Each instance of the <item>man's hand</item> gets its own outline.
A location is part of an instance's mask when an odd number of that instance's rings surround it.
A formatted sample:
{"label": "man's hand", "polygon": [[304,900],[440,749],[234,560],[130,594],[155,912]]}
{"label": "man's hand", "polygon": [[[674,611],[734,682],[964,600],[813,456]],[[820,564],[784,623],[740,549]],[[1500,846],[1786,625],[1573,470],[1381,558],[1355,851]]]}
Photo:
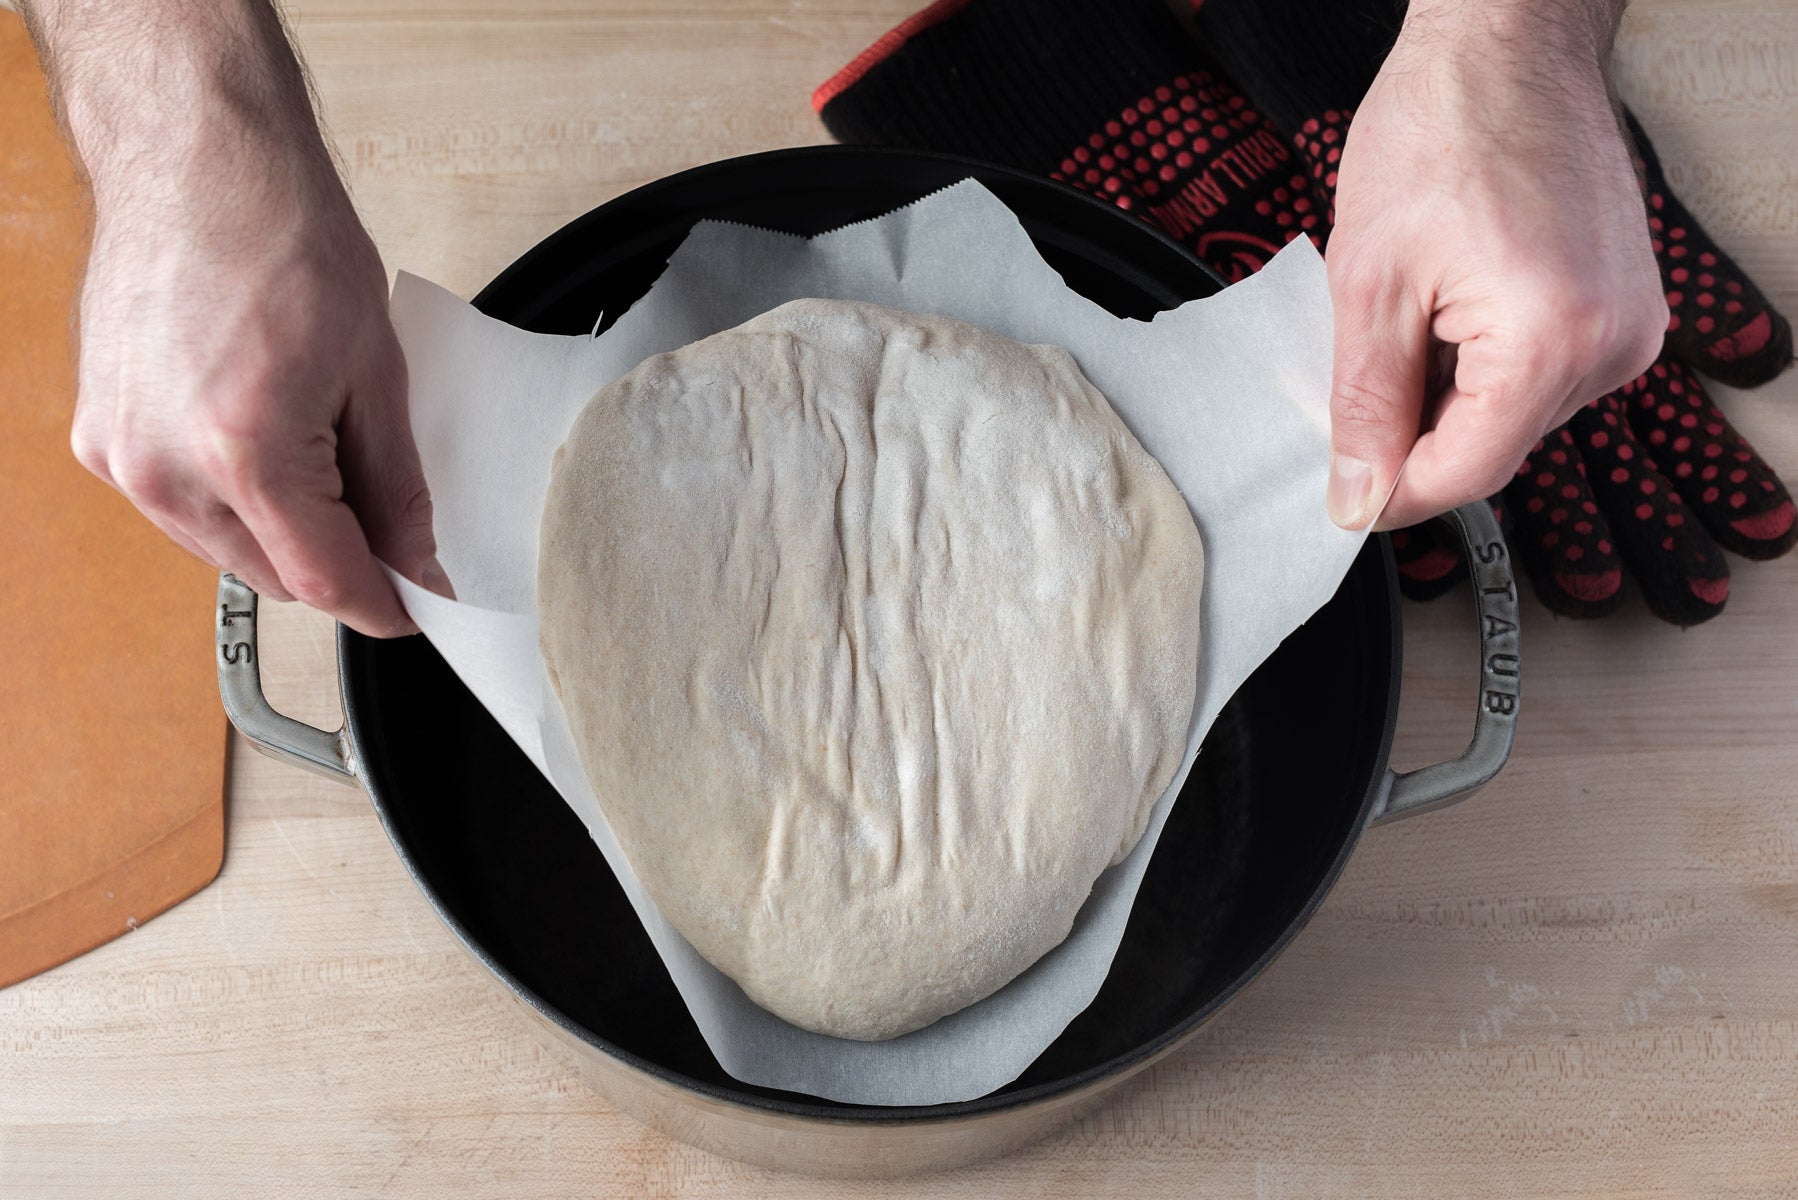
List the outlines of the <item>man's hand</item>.
{"label": "man's hand", "polygon": [[1401,35],[1355,116],[1342,156],[1327,264],[1336,319],[1330,512],[1345,527],[1399,528],[1500,490],[1535,441],[1587,403],[1642,374],[1658,353],[1668,319],[1636,180],[1602,70],[1620,8],[1607,0],[1414,0]]}
{"label": "man's hand", "polygon": [[169,0],[145,6],[117,6],[102,0],[36,0],[29,12],[72,143],[92,181],[95,203],[94,241],[80,307],[79,395],[72,439],[77,457],[185,548],[278,599],[301,599],[365,633],[384,637],[414,630],[376,558],[426,586],[448,591],[434,556],[430,502],[406,415],[406,369],[387,311],[385,273],[323,147],[300,72],[273,13],[262,0]]}

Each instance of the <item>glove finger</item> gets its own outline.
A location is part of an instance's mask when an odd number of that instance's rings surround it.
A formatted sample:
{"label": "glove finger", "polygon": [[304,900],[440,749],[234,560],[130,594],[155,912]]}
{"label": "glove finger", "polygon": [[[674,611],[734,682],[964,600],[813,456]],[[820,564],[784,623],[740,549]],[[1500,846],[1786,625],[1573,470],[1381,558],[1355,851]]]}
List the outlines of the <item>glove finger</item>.
{"label": "glove finger", "polygon": [[1568,425],[1587,467],[1587,477],[1621,555],[1655,615],[1680,626],[1692,626],[1720,614],[1729,594],[1729,569],[1719,548],[1633,433],[1618,394],[1613,392],[1581,410]]}
{"label": "glove finger", "polygon": [[1798,539],[1793,500],[1776,474],[1714,405],[1695,376],[1688,373],[1677,360],[1665,358],[1617,393],[1630,425],[1720,546],[1749,558],[1762,561],[1786,553]]}
{"label": "glove finger", "polygon": [[1654,149],[1634,115],[1625,112],[1644,182],[1654,251],[1662,273],[1670,314],[1666,347],[1704,374],[1736,387],[1753,387],[1775,377],[1793,360],[1791,327],[1734,261],[1718,247],[1669,188]]}
{"label": "glove finger", "polygon": [[1586,477],[1586,470],[1566,425],[1536,443],[1505,490],[1505,503],[1517,530],[1512,542],[1542,603],[1557,614],[1582,618],[1604,616],[1616,609],[1621,600],[1622,566],[1610,530]]}
{"label": "glove finger", "polygon": [[1401,593],[1409,599],[1420,601],[1434,599],[1452,589],[1464,576],[1464,558],[1458,538],[1449,533],[1440,521],[1431,521],[1395,531],[1390,534]]}

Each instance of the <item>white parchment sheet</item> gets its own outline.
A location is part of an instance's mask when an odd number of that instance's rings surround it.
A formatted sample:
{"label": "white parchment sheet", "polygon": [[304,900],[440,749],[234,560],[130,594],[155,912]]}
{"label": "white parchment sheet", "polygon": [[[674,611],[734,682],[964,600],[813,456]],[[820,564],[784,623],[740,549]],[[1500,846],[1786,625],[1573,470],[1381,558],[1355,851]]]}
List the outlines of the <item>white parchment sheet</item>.
{"label": "white parchment sheet", "polygon": [[[1096,995],[1120,941],[1143,871],[1204,734],[1227,699],[1265,657],[1334,593],[1366,536],[1339,531],[1325,515],[1332,316],[1321,257],[1300,237],[1251,279],[1146,322],[1115,318],[1070,290],[1040,257],[1012,213],[976,182],[965,181],[887,215],[809,239],[713,221],[696,226],[652,289],[602,337],[533,335],[492,320],[431,283],[401,275],[392,310],[410,369],[412,421],[435,504],[440,558],[460,598],[453,603],[395,578],[411,614],[439,651],[584,820],[654,941],[711,1049],[727,1072],[749,1083],[864,1104],[922,1105],[976,1098],[1014,1079]],[[759,1008],[677,934],[648,899],[611,834],[587,782],[538,652],[535,588],[538,529],[553,453],[593,392],[647,358],[739,324],[788,300],[832,296],[959,318],[1022,341],[1064,346],[1180,488],[1195,517],[1206,551],[1198,696],[1185,761],[1132,855],[1100,877],[1068,940],[992,997],[916,1032],[882,1043],[853,1042],[802,1031]]]}

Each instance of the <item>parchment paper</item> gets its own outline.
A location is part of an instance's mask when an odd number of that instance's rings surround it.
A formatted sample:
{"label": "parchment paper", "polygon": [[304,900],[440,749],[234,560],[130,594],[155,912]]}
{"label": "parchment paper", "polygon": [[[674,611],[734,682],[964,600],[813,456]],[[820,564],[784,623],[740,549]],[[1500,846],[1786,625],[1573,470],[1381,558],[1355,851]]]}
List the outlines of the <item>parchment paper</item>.
{"label": "parchment paper", "polygon": [[[855,1103],[920,1106],[978,1097],[1014,1079],[1095,996],[1111,964],[1147,862],[1206,730],[1235,689],[1284,637],[1332,596],[1365,537],[1336,529],[1325,516],[1331,315],[1322,261],[1306,238],[1296,239],[1255,277],[1147,322],[1115,318],[1070,290],[1042,260],[1011,212],[976,182],[965,181],[890,214],[809,239],[712,221],[696,226],[653,288],[600,338],[533,335],[489,319],[433,284],[402,274],[392,308],[410,370],[412,421],[435,504],[440,558],[459,595],[454,603],[393,577],[420,628],[585,822],[637,911],[720,1065],[740,1081]],[[883,1043],[860,1043],[801,1031],[761,1009],[696,953],[651,904],[610,832],[589,787],[539,655],[535,603],[537,535],[552,454],[593,392],[652,354],[674,349],[800,297],[843,297],[964,319],[1015,339],[1066,347],[1180,489],[1194,513],[1206,553],[1198,695],[1186,758],[1133,854],[1099,878],[1067,941],[990,998],[919,1031]]]}

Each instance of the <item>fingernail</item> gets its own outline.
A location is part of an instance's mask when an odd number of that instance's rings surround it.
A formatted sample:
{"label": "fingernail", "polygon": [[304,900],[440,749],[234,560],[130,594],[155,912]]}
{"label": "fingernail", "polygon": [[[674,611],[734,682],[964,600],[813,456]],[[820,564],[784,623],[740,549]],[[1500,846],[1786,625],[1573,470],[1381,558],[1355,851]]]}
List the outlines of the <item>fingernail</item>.
{"label": "fingernail", "polygon": [[434,558],[421,569],[420,578],[422,585],[429,590],[452,600],[457,598],[446,573],[438,560]]}
{"label": "fingernail", "polygon": [[1339,526],[1346,529],[1357,529],[1366,522],[1372,483],[1372,472],[1370,464],[1352,457],[1333,453],[1326,499],[1330,517]]}

